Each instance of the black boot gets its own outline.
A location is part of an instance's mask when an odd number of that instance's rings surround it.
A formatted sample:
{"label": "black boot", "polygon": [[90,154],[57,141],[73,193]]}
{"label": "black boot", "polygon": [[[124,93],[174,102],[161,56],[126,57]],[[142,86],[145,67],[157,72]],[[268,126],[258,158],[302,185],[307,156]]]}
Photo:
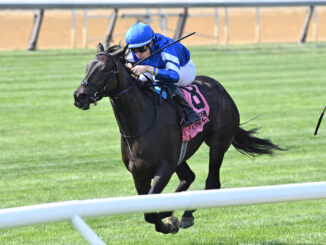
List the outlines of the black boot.
{"label": "black boot", "polygon": [[176,88],[174,94],[174,98],[177,103],[181,106],[185,114],[185,117],[183,122],[182,127],[183,128],[191,124],[196,121],[200,120],[200,118],[199,116],[188,103],[185,99],[182,93],[179,88]]}

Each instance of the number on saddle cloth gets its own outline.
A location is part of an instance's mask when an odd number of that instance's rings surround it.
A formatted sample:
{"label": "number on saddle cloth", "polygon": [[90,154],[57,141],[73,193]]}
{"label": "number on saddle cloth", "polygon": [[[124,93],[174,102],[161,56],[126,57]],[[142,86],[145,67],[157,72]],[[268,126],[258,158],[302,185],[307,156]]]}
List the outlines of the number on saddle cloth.
{"label": "number on saddle cloth", "polygon": [[197,86],[193,84],[189,86],[183,87],[180,88],[185,98],[196,113],[200,116],[201,120],[198,122],[190,125],[182,129],[182,142],[189,141],[195,137],[198,133],[203,131],[203,129],[204,125],[210,121],[209,118],[210,109],[208,104],[205,98],[202,94]]}
{"label": "number on saddle cloth", "polygon": [[[204,97],[202,95],[199,91],[197,87],[193,86],[186,86],[188,87],[183,87],[181,88],[183,91],[184,96],[188,102],[193,108],[196,112],[197,112],[203,109],[203,108],[205,109]],[[184,91],[188,92],[188,94],[184,92]],[[191,104],[190,102],[191,100]]]}

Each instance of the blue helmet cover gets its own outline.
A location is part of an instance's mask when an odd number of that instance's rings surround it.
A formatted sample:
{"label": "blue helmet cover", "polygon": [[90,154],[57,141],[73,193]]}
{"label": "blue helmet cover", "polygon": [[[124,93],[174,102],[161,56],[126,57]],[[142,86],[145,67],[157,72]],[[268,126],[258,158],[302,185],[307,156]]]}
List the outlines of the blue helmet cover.
{"label": "blue helmet cover", "polygon": [[129,42],[129,48],[135,48],[142,47],[146,45],[152,41],[154,34],[152,28],[148,25],[143,23],[137,22],[134,25],[129,28],[126,34],[125,39],[127,45]]}

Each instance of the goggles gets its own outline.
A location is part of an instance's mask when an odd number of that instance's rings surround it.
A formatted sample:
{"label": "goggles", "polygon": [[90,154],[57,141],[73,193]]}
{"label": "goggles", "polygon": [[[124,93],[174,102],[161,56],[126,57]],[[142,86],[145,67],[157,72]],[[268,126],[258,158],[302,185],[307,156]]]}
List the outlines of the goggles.
{"label": "goggles", "polygon": [[135,48],[131,48],[131,51],[134,53],[138,53],[136,52],[142,53],[146,52],[149,47],[148,45],[144,45],[146,46]]}

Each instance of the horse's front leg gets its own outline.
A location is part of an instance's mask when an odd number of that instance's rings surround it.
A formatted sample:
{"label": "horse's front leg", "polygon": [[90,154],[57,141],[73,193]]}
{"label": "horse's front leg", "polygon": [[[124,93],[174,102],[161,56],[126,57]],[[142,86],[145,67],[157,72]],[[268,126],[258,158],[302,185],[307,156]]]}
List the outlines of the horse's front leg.
{"label": "horse's front leg", "polygon": [[[133,177],[135,186],[138,194],[140,195],[144,195],[148,194],[151,188],[151,178],[147,176],[149,176],[149,174],[145,174],[137,173],[133,172]],[[152,214],[146,213],[145,215],[144,213],[145,221],[152,224],[156,223],[155,222],[154,215]]]}
{"label": "horse's front leg", "polygon": [[[188,164],[185,161],[179,165],[176,170],[176,172],[180,181],[179,185],[176,190],[176,192],[180,192],[185,191],[188,189],[195,179],[195,175],[193,171],[190,168]],[[196,210],[186,210],[183,215],[181,221],[180,227],[184,229],[187,228],[191,227],[194,223],[194,219],[193,212]]]}
{"label": "horse's front leg", "polygon": [[[168,183],[169,180],[172,174],[171,174],[169,178],[163,177],[163,179],[159,176],[155,176],[152,187],[151,189],[151,179],[148,174],[133,172],[133,177],[136,189],[139,195],[152,194],[160,193],[161,191],[159,192],[158,192],[160,188],[162,180],[167,178],[166,183]],[[161,231],[164,233],[169,233],[171,232],[176,233],[176,230],[178,230],[177,225],[173,225],[176,227],[172,227],[167,224],[163,224],[161,220],[166,217],[171,216],[172,212],[165,212],[161,213],[144,213],[145,221],[149,223],[155,224],[156,228],[157,231]],[[162,187],[162,191],[163,190],[166,185],[166,184]]]}
{"label": "horse's front leg", "polygon": [[[174,168],[173,168],[167,163],[162,163],[162,164],[159,170],[156,174],[151,188],[148,194],[157,194],[161,193],[168,183],[171,177],[174,172]],[[156,213],[150,214],[154,218],[155,226],[157,232],[161,232],[165,234],[172,233],[177,233],[179,229],[179,224],[177,220],[172,221],[174,222],[167,223],[163,223],[162,220],[163,216],[167,217],[172,215],[172,212],[167,212],[163,213]]]}

